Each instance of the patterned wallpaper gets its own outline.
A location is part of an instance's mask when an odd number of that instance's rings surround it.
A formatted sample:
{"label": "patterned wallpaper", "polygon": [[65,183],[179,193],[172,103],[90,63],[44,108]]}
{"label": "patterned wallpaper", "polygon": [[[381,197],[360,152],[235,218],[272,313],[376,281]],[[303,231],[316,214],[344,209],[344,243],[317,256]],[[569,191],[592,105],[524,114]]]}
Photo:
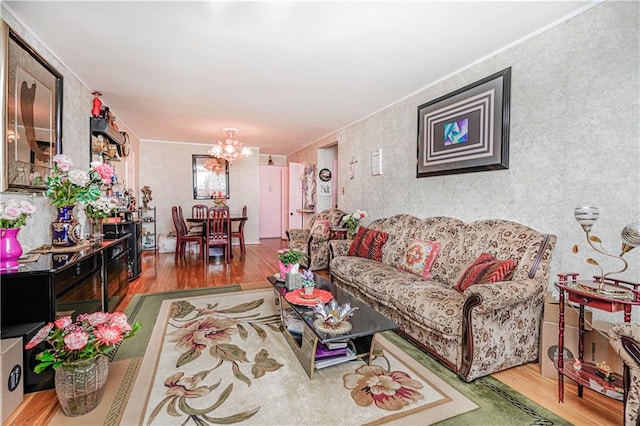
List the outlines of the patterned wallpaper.
{"label": "patterned wallpaper", "polygon": [[[338,139],[339,177],[339,206],[343,210],[365,209],[370,213],[368,221],[398,213],[407,213],[422,217],[442,215],[469,221],[487,218],[498,218],[516,221],[559,237],[552,264],[552,279],[561,271],[578,271],[586,278],[599,271],[585,263],[585,256],[596,254],[583,249],[581,255],[571,254],[573,244],[587,245],[583,231],[573,218],[573,209],[579,202],[594,202],[600,209],[600,219],[593,230],[611,251],[620,250],[620,230],[629,222],[640,220],[639,51],[639,4],[635,2],[604,2],[581,14],[396,103],[380,112],[323,139],[290,157],[294,161],[309,161],[315,149]],[[510,146],[510,169],[416,179],[417,106],[479,80],[508,67],[512,67]],[[640,283],[640,248],[627,254],[630,266],[624,278]],[[371,151],[382,149],[383,176],[371,176]],[[354,155],[358,161],[353,181],[348,179],[348,162]],[[614,261],[608,270],[617,269],[620,265]]]}
{"label": "patterned wallpaper", "polygon": [[[35,37],[14,18],[4,7],[0,5],[0,16],[15,32],[35,50],[52,66],[63,75],[63,113],[62,136],[63,153],[70,157],[74,163],[74,167],[88,169],[90,160],[90,134],[89,119],[93,96],[90,94],[94,89],[90,89],[67,68]],[[50,242],[50,222],[55,219],[56,213],[49,200],[43,197],[37,197],[32,200],[39,210],[35,217],[28,218],[27,225],[20,231],[19,239],[25,251]],[[122,122],[118,121],[120,130],[129,132],[131,143],[131,153],[126,162],[122,163],[122,167],[128,170],[129,177],[128,186],[138,189],[137,174],[138,165],[136,159],[139,153],[139,141],[133,132]],[[27,194],[3,193],[0,196],[1,200],[16,198],[30,198]]]}

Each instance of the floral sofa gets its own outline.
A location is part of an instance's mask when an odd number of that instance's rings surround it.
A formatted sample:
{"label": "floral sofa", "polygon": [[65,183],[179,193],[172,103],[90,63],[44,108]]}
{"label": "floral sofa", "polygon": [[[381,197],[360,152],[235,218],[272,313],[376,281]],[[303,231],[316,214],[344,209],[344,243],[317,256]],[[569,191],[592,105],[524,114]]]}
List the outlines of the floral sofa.
{"label": "floral sofa", "polygon": [[623,361],[629,372],[629,380],[625,383],[626,389],[625,415],[624,422],[625,426],[638,425],[640,420],[638,415],[640,407],[640,324],[623,322],[614,324],[609,331],[609,341],[614,350],[619,354]]}
{"label": "floral sofa", "polygon": [[[555,236],[542,234],[527,226],[504,220],[482,220],[467,224],[455,218],[433,217],[424,219],[402,214],[373,221],[367,230],[385,231],[389,236],[380,251],[380,261],[348,254],[350,241],[332,241],[330,269],[332,281],[400,324],[400,332],[437,358],[466,381],[536,360],[538,356],[539,334],[544,295],[548,285],[550,260],[556,240]],[[497,259],[508,259],[512,267],[510,280],[470,285],[462,292],[456,289],[462,276],[469,277],[470,266],[483,256],[485,252]],[[409,246],[417,241],[438,242],[440,250],[431,266],[429,279],[398,267]]]}
{"label": "floral sofa", "polygon": [[346,213],[338,209],[327,209],[314,215],[309,222],[308,228],[304,229],[287,229],[286,233],[288,241],[288,247],[302,252],[307,255],[307,260],[304,266],[311,270],[327,269],[329,264],[329,243],[331,236],[331,228],[339,227],[341,219]]}

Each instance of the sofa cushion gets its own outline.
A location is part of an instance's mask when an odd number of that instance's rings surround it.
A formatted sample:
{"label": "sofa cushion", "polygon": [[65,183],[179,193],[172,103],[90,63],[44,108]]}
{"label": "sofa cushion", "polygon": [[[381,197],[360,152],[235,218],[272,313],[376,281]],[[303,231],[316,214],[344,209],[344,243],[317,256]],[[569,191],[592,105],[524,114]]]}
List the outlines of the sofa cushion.
{"label": "sofa cushion", "polygon": [[418,240],[413,240],[400,260],[400,261],[397,267],[428,279],[432,278],[430,272],[433,264],[440,250],[441,244],[436,241],[425,241],[417,239]]}
{"label": "sofa cushion", "polygon": [[479,257],[470,264],[460,278],[455,288],[458,292],[464,292],[470,285],[496,282],[508,280],[512,277],[517,264],[514,259],[501,260],[497,259],[492,255],[488,253],[482,253]]}
{"label": "sofa cushion", "polygon": [[382,231],[378,231],[364,227],[360,227],[348,251],[348,256],[354,256],[367,258],[377,261],[381,261],[382,253],[382,249],[388,238],[388,233]]}
{"label": "sofa cushion", "polygon": [[330,231],[330,221],[328,220],[316,220],[313,224],[310,230],[310,233],[313,234],[325,235],[329,235]]}

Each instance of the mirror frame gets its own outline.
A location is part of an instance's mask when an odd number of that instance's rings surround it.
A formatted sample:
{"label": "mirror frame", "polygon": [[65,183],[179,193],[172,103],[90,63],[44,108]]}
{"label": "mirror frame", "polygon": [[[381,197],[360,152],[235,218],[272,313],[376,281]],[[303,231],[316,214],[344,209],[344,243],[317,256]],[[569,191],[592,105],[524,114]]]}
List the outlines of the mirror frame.
{"label": "mirror frame", "polygon": [[225,160],[219,159],[215,157],[208,155],[192,154],[193,193],[193,200],[210,200],[215,198],[213,192],[207,195],[199,193],[198,188],[205,182],[202,182],[203,174],[207,172],[213,174],[213,170],[207,169],[206,165],[208,161],[215,161],[220,162],[224,161],[225,171],[224,170],[225,180],[225,189],[220,191],[225,199],[228,199],[230,195],[229,184],[229,163]]}
{"label": "mirror frame", "polygon": [[[14,32],[4,21],[0,20],[0,55],[3,59],[4,64],[0,69],[0,78],[2,110],[0,121],[0,138],[2,142],[2,148],[0,152],[0,162],[3,166],[3,170],[0,176],[0,192],[41,192],[46,189],[45,178],[53,167],[53,156],[62,153],[62,114],[63,76],[55,69],[40,55]],[[16,99],[17,87],[8,87],[10,80],[17,86],[16,75],[18,64],[18,60],[22,69],[35,79],[46,78],[52,81],[51,87],[43,85],[52,92],[51,107],[51,126],[48,130],[50,135],[48,140],[37,140],[40,136],[36,136],[35,142],[40,147],[49,146],[49,157],[46,165],[38,164],[30,159],[28,163],[21,161],[10,155],[13,141],[9,142],[9,115],[18,106],[18,99]],[[15,169],[20,162],[29,165],[29,174],[24,182],[15,182],[9,171]],[[42,178],[37,181],[32,178],[35,172],[39,172]],[[18,123],[12,123],[16,128],[12,129],[15,133]],[[33,148],[30,157],[34,157]]]}

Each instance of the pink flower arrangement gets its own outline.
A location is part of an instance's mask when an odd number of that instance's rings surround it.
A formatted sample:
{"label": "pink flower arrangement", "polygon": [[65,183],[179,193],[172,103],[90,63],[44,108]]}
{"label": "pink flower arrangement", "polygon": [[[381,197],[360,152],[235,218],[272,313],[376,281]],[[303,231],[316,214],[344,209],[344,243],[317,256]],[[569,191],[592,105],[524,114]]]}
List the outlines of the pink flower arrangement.
{"label": "pink flower arrangement", "polygon": [[54,168],[47,178],[45,195],[51,199],[54,206],[59,207],[75,205],[78,201],[86,204],[99,198],[101,194],[101,185],[109,185],[113,176],[113,170],[110,165],[99,162],[92,162],[89,171],[72,169],[73,163],[68,157],[62,154],[53,156]]}
{"label": "pink flower arrangement", "polygon": [[30,349],[46,341],[50,347],[37,355],[36,359],[41,362],[34,368],[35,373],[40,373],[50,366],[56,369],[64,362],[71,362],[81,359],[92,358],[100,354],[106,354],[124,339],[132,337],[141,326],[140,322],[131,325],[126,315],[122,312],[109,313],[101,312],[78,315],[75,321],[69,316],[62,317],[40,329],[36,335],[28,342],[25,348]]}

